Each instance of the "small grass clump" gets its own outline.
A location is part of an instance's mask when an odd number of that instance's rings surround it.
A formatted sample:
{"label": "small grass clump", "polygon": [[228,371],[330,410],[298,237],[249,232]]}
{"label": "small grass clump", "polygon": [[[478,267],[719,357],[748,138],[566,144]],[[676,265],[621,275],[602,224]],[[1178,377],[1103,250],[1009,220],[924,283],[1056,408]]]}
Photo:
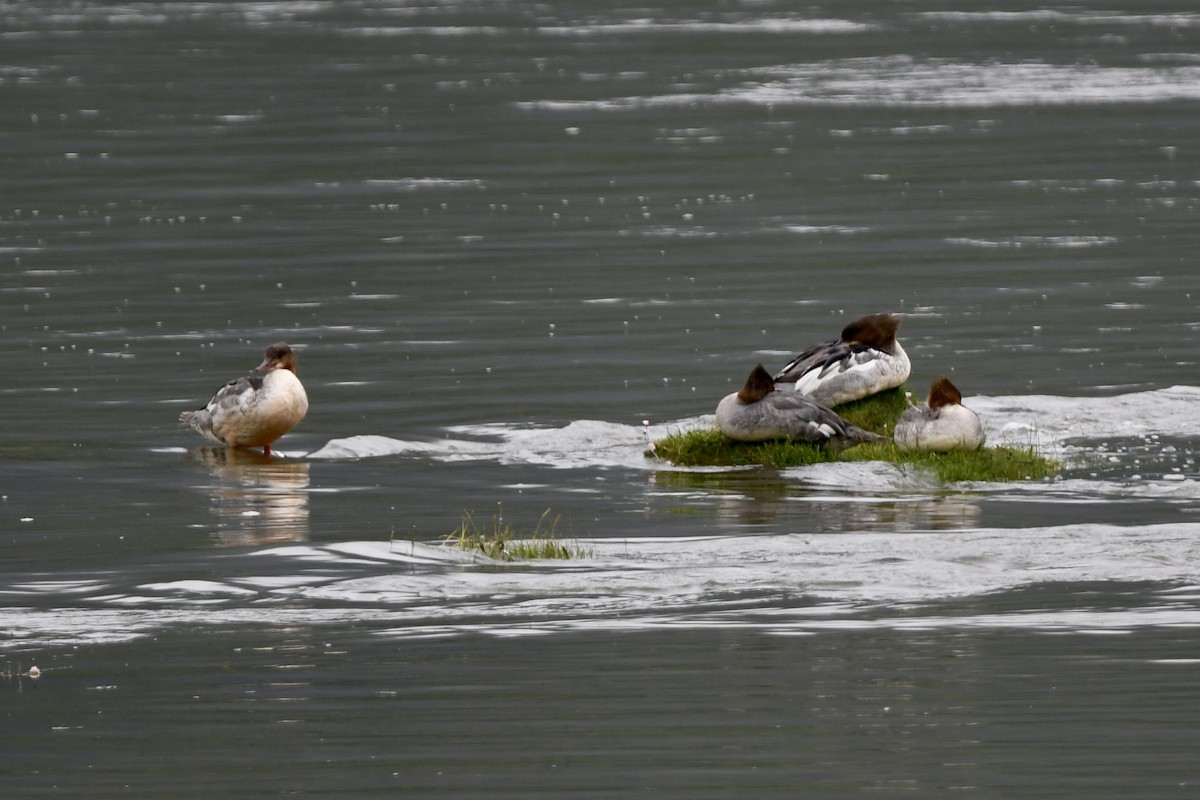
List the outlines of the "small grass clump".
{"label": "small grass clump", "polygon": [[1033,447],[985,446],[977,450],[940,453],[900,450],[891,439],[895,423],[908,405],[903,388],[897,388],[837,407],[836,411],[855,425],[888,437],[886,442],[861,444],[838,452],[802,442],[779,440],[749,443],[731,440],[715,427],[675,433],[655,442],[651,455],[685,467],[718,466],[759,466],[783,468],[830,462],[877,461],[912,465],[932,470],[943,482],[1040,480],[1057,474],[1059,464],[1038,454]]}
{"label": "small grass clump", "polygon": [[532,532],[525,534],[521,533],[510,523],[504,521],[502,507],[492,517],[490,523],[479,526],[470,511],[464,511],[458,528],[442,537],[443,544],[481,553],[491,559],[501,561],[552,559],[563,560],[586,557],[591,554],[575,542],[565,543],[557,537],[557,529],[562,515],[552,515],[552,509],[546,509]]}

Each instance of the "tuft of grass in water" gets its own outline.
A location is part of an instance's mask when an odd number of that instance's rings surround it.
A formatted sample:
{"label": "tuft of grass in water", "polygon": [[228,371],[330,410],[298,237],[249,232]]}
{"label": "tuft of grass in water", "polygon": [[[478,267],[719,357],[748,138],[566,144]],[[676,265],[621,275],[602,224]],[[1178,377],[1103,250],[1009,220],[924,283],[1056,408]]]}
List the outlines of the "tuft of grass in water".
{"label": "tuft of grass in water", "polygon": [[1059,464],[1038,454],[1034,447],[984,446],[974,451],[953,451],[948,453],[904,452],[890,439],[895,423],[908,405],[902,387],[837,407],[835,411],[854,424],[887,437],[887,442],[861,444],[839,452],[802,442],[783,440],[748,443],[731,440],[716,428],[698,429],[672,434],[654,443],[653,450],[646,454],[686,467],[719,466],[759,466],[783,468],[831,462],[882,461],[897,464],[907,464],[931,470],[944,482],[999,482],[1043,479],[1057,474]]}
{"label": "tuft of grass in water", "polygon": [[443,544],[474,552],[479,552],[491,559],[500,561],[587,558],[591,553],[574,542],[565,542],[558,538],[557,529],[562,515],[552,515],[552,509],[546,509],[532,532],[522,533],[510,523],[504,521],[502,506],[492,517],[489,523],[478,524],[470,511],[464,511],[458,528],[441,538]]}

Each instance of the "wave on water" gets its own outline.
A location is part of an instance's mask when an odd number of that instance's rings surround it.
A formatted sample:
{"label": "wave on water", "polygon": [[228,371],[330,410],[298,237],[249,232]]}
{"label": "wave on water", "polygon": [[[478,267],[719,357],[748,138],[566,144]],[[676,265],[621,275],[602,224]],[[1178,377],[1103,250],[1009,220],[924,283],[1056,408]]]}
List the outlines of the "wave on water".
{"label": "wave on water", "polygon": [[834,34],[860,33],[876,30],[873,24],[830,18],[759,17],[748,17],[727,21],[680,20],[674,21],[663,21],[648,19],[582,25],[540,26],[536,29],[538,34],[577,37],[589,37],[598,35],[651,34],[655,35],[677,33],[690,35],[701,34]]}
{"label": "wave on water", "polygon": [[917,12],[918,17],[925,19],[990,25],[994,23],[1033,24],[1063,24],[1160,27],[1181,28],[1200,27],[1200,13],[1133,14],[1116,12],[1074,11],[1041,9],[1021,11],[937,11]]}
{"label": "wave on water", "polygon": [[[323,460],[351,459],[397,455],[421,455],[445,461],[492,461],[550,466],[559,468],[602,467],[646,467],[648,463],[644,453],[650,442],[644,427],[591,420],[579,420],[560,428],[531,427],[527,425],[498,423],[450,427],[446,438],[427,441],[402,440],[380,435],[361,435],[332,440],[318,450],[307,455],[308,459]],[[677,428],[699,423],[691,420],[672,427]],[[662,438],[657,430],[650,435]]]}
{"label": "wave on water", "polygon": [[[738,628],[778,635],[809,635],[831,630],[1008,627],[1053,631],[1125,631],[1148,625],[1200,626],[1200,522],[1132,525],[1082,523],[1026,528],[980,527],[972,510],[982,494],[999,501],[1043,498],[1057,504],[1083,499],[1200,500],[1200,483],[1187,473],[1174,480],[1133,480],[1128,467],[1119,478],[1074,476],[1055,482],[968,487],[961,497],[930,479],[883,463],[832,463],[785,471],[783,478],[805,482],[807,493],[794,502],[879,504],[902,516],[912,507],[912,524],[797,532],[785,525],[768,533],[702,536],[579,539],[576,559],[504,563],[433,541],[355,541],[321,544],[262,542],[200,578],[138,572],[86,576],[23,576],[0,586],[0,627],[6,652],[136,639],[169,627],[252,624],[365,626],[384,636],[531,635],[589,629]],[[1042,395],[968,398],[986,423],[989,438],[1089,454],[1102,462],[1123,448],[1162,449],[1200,433],[1200,387],[1179,387],[1090,399]],[[662,470],[668,467],[643,455],[648,433],[643,426],[580,420],[557,429],[497,424],[451,428],[448,438],[419,443],[374,434],[334,440],[306,458],[330,460],[406,455],[450,460],[481,459],[567,468],[608,467]],[[986,598],[1043,583],[1129,582],[1157,586],[1121,608],[1017,606],[1006,593],[1005,612],[994,611]],[[650,439],[682,426],[712,424],[708,417],[649,427]],[[696,487],[674,488],[668,480],[655,492],[696,492]],[[726,493],[719,502],[736,506],[740,498]]]}
{"label": "wave on water", "polygon": [[[825,506],[847,504],[844,517],[871,527],[855,509],[883,503],[912,527],[970,527],[978,515],[977,502],[968,502],[963,509],[945,501],[948,490],[995,501],[1091,503],[1128,500],[1193,504],[1200,499],[1200,465],[1193,453],[1192,440],[1200,436],[1200,387],[1179,387],[1102,397],[1075,397],[1040,395],[967,398],[964,403],[981,415],[988,444],[1033,449],[1063,465],[1061,473],[1052,480],[946,485],[930,472],[885,462],[839,462],[816,464],[782,471],[778,478],[804,486],[796,501]],[[662,424],[636,425],[583,419],[560,427],[535,427],[524,424],[497,423],[449,428],[444,438],[417,442],[373,434],[334,440],[311,454],[288,454],[306,460],[347,460],[380,457],[415,457],[447,462],[489,461],[508,465],[531,465],[561,469],[624,469],[657,473],[730,473],[746,469],[737,467],[684,468],[646,455],[651,443],[672,433],[714,425],[711,414]],[[719,499],[726,512],[739,516],[737,492],[723,491]],[[692,491],[673,488],[672,478],[655,478],[665,496]],[[695,502],[715,502],[715,497],[703,491]],[[915,502],[939,496],[941,505]]]}
{"label": "wave on water", "polygon": [[406,178],[392,179],[367,179],[362,182],[365,186],[395,189],[399,191],[416,191],[421,189],[436,188],[457,189],[468,188],[481,189],[486,188],[486,182],[476,179],[449,179],[428,177],[424,178]]}
{"label": "wave on water", "polygon": [[1063,249],[1077,249],[1107,246],[1119,242],[1116,236],[1019,236],[996,240],[957,237],[947,238],[947,243],[990,249],[1054,248]]}
{"label": "wave on water", "polygon": [[964,400],[984,421],[989,441],[1050,447],[1074,441],[1127,437],[1200,437],[1200,387],[1181,386],[1102,397],[1072,397],[1044,395],[977,397]]}
{"label": "wave on water", "polygon": [[748,80],[742,84],[705,93],[689,92],[580,101],[538,101],[519,103],[519,107],[532,110],[587,110],[616,111],[625,109],[687,107],[708,104],[744,104],[768,107],[815,105],[875,107],[941,107],[974,108],[1014,106],[1138,104],[1200,99],[1200,67],[1189,65],[1171,66],[1111,67],[1081,64],[1054,64],[1034,61],[974,63],[949,59],[930,59],[898,55],[881,57],[854,58],[762,68],[741,72]]}
{"label": "wave on water", "polygon": [[[1152,449],[1158,442],[1165,453],[1180,453],[1177,440],[1200,436],[1200,387],[1177,386],[1169,388],[1104,397],[1074,397],[1045,395],[977,396],[963,401],[982,417],[988,443],[1022,447],[1031,446],[1052,457],[1068,461],[1097,454],[1106,455],[1105,442],[1136,440]],[[614,467],[660,470],[672,467],[645,455],[651,443],[671,433],[713,425],[711,415],[644,425],[581,419],[561,427],[541,427],[503,422],[449,427],[444,438],[417,441],[372,434],[335,439],[304,457],[314,460],[340,460],[405,455],[448,461],[492,461],[563,468]],[[810,474],[837,468],[830,464],[807,470]]]}
{"label": "wave on water", "polygon": [[[874,24],[838,19],[783,17],[747,17],[725,21],[710,21],[695,19],[663,20],[644,18],[606,22],[533,24],[527,29],[536,36],[583,39],[602,36],[719,35],[742,35],[851,34],[871,31],[877,28]],[[459,37],[468,36],[495,37],[512,36],[513,30],[508,26],[482,25],[408,25],[357,27],[338,29],[339,34],[363,37],[400,37],[423,36]]]}
{"label": "wave on water", "polygon": [[[831,630],[973,628],[1007,627],[1051,631],[1103,630],[1119,632],[1147,625],[1200,626],[1200,523],[1134,527],[1090,524],[1028,529],[975,529],[934,532],[775,535],[579,541],[585,556],[567,561],[502,564],[444,545],[400,541],[277,546],[262,549],[242,563],[263,571],[236,578],[150,582],[116,591],[97,586],[54,609],[0,608],[0,628],[6,631],[7,650],[129,641],[173,625],[369,625],[379,635],[401,637],[451,636],[472,633],[511,636],[590,630],[629,631],[672,628],[739,629],[778,635],[809,635]],[[1167,585],[1144,600],[1113,609],[1027,607],[997,611],[982,600],[972,613],[939,611],[941,603],[1049,582],[1101,582],[1161,582]],[[32,581],[3,591],[9,603],[55,590]]]}

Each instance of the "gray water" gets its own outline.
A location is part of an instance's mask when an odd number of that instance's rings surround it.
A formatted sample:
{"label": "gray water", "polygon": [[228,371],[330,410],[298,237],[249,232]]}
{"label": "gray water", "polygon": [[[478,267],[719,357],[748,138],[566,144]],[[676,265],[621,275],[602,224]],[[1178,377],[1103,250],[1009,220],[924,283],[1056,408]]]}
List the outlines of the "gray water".
{"label": "gray water", "polygon": [[[965,2],[786,4],[406,3],[4,3],[0,42],[0,725],[7,747],[0,774],[8,796],[841,797],[895,793],[992,797],[1194,797],[1194,709],[1200,700],[1200,496],[1195,235],[1199,192],[1200,15],[1188,3],[1017,4],[996,12]],[[985,421],[990,441],[1034,445],[1064,465],[1056,480],[952,486],[880,463],[776,471],[683,471],[644,455],[648,439],[700,424],[758,361],[775,367],[861,313],[897,311],[918,395],[934,376],[950,375]],[[312,409],[272,459],[212,447],[174,422],[282,338],[294,345]],[[546,510],[583,556],[563,562],[494,563],[438,544],[467,514],[532,530]]]}

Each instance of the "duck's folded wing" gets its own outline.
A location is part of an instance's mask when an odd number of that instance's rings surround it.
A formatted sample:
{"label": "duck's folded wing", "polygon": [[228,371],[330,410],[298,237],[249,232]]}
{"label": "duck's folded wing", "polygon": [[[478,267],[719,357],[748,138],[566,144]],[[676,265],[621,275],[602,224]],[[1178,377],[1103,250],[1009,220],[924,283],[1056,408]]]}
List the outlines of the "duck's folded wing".
{"label": "duck's folded wing", "polygon": [[828,444],[840,449],[858,443],[884,441],[885,437],[858,427],[829,408],[799,393],[785,391],[772,392],[763,402],[769,402],[777,414],[788,421],[787,427],[791,436],[818,444]]}
{"label": "duck's folded wing", "polygon": [[825,378],[828,374],[845,372],[871,364],[881,358],[883,354],[878,350],[871,346],[859,344],[845,344],[843,356],[835,360],[832,359],[825,364],[819,377]]}
{"label": "duck's folded wing", "polygon": [[835,340],[817,345],[798,355],[773,377],[776,382],[795,383],[806,375],[814,374],[818,379],[822,379],[835,372],[841,372],[877,357],[877,351],[865,345]]}
{"label": "duck's folded wing", "polygon": [[777,391],[770,394],[766,400],[778,412],[790,420],[798,428],[805,426],[810,427],[814,433],[814,438],[826,438],[846,435],[849,423],[837,413],[801,394],[787,391],[781,392]]}
{"label": "duck's folded wing", "polygon": [[207,406],[209,413],[214,415],[241,411],[250,405],[256,393],[262,389],[264,377],[260,375],[250,375],[229,382],[217,392]]}

